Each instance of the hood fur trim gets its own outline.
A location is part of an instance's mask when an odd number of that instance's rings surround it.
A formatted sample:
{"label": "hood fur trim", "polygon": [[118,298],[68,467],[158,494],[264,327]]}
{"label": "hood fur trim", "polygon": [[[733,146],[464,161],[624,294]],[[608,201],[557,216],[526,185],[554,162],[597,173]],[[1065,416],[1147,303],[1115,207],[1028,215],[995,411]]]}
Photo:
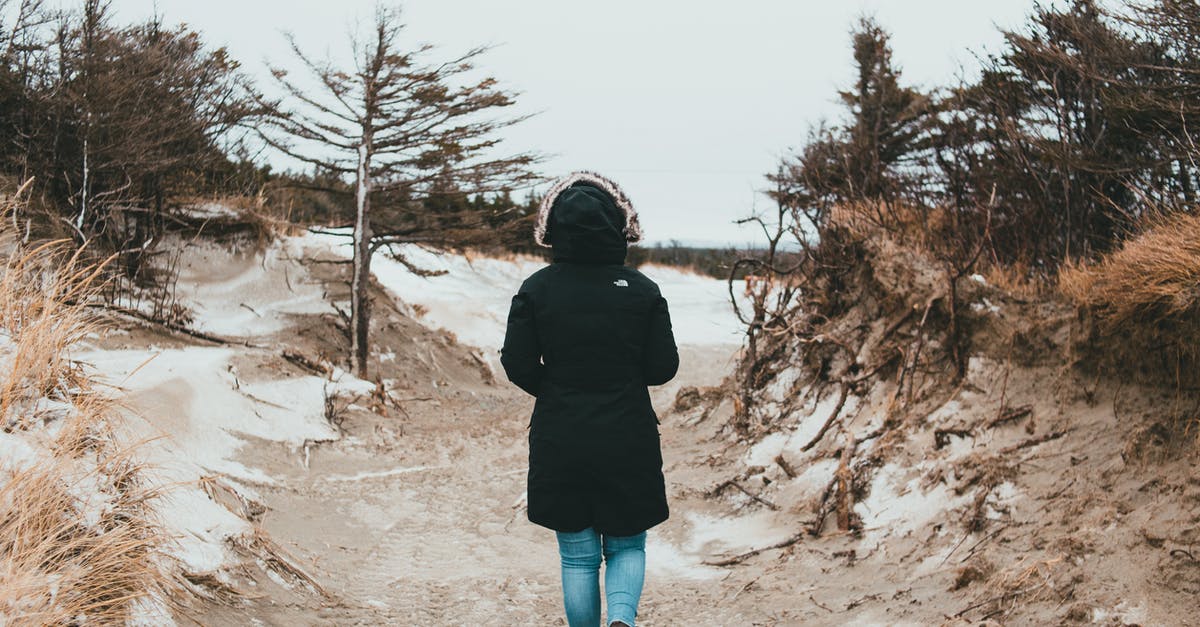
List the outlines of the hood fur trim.
{"label": "hood fur trim", "polygon": [[551,209],[558,198],[564,191],[576,183],[583,182],[600,189],[609,195],[623,212],[625,217],[624,235],[627,242],[635,243],[641,240],[642,234],[638,216],[631,202],[622,189],[613,181],[597,173],[588,171],[577,171],[560,178],[554,182],[540,203],[534,229],[535,241],[539,246],[550,247],[550,243],[546,240]]}

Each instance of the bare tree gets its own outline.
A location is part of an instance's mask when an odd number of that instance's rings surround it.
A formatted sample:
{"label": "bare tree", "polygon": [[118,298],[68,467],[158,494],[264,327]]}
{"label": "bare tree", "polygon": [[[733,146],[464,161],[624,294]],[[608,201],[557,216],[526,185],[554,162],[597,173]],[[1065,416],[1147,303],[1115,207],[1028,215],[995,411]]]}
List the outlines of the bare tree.
{"label": "bare tree", "polygon": [[514,105],[515,94],[499,88],[494,78],[472,79],[473,61],[487,50],[477,47],[447,62],[435,63],[424,61],[432,46],[405,47],[399,39],[405,28],[398,9],[378,8],[367,37],[352,37],[354,67],[346,69],[308,57],[293,38],[288,37],[294,54],[317,81],[317,90],[308,90],[282,70],[273,67],[273,74],[285,95],[285,104],[276,106],[273,127],[284,132],[284,138],[263,134],[270,145],[298,160],[355,181],[355,217],[353,225],[353,266],[350,326],[352,366],[357,375],[366,375],[370,310],[368,291],[371,255],[381,246],[409,242],[439,242],[440,225],[410,221],[374,230],[373,204],[416,202],[450,183],[457,189],[478,193],[505,190],[534,178],[528,169],[537,159],[530,153],[496,156],[497,132],[525,118],[519,117],[496,118],[486,114]]}

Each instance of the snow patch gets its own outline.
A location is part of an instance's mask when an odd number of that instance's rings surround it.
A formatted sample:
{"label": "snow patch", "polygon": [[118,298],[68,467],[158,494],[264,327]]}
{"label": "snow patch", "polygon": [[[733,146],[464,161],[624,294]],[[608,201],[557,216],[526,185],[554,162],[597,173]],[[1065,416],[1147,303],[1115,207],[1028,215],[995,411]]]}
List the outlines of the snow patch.
{"label": "snow patch", "polygon": [[854,510],[861,518],[864,530],[863,543],[879,546],[888,536],[903,537],[924,526],[942,514],[963,505],[969,501],[970,495],[956,495],[944,484],[939,484],[927,491],[921,490],[919,476],[906,481],[904,467],[889,463],[879,470],[872,481],[869,494],[865,500],[855,504]]}
{"label": "snow patch", "polygon": [[[372,273],[400,302],[420,306],[421,320],[430,326],[450,331],[463,343],[483,349],[492,358],[503,342],[510,303],[524,279],[546,265],[543,259],[526,255],[515,255],[506,259],[433,250],[415,245],[398,245],[393,249],[412,265],[425,270],[445,273],[434,276],[418,276],[383,250],[372,259]],[[728,288],[724,281],[669,267],[647,264],[639,269],[658,284],[671,309],[673,329],[677,343],[684,345],[736,345],[741,343],[744,330],[734,314],[728,299]],[[343,236],[311,233],[293,239],[297,244],[349,259],[352,252]]]}
{"label": "snow patch", "polygon": [[382,478],[414,473],[429,470],[447,468],[447,466],[426,466],[400,467],[382,471],[366,471],[360,472],[354,475],[334,475],[325,477],[325,481],[338,482],[351,482],[360,481],[368,479]]}
{"label": "snow patch", "polygon": [[734,517],[714,517],[690,512],[686,518],[690,528],[690,538],[688,544],[683,548],[690,553],[716,554],[721,553],[739,553],[772,545],[790,537],[795,532],[787,526],[788,520],[780,518],[777,512],[770,511],[763,511]]}
{"label": "snow patch", "polygon": [[647,570],[651,576],[667,578],[676,577],[698,580],[716,579],[723,576],[727,573],[721,569],[703,564],[702,559],[692,555],[686,554],[668,542],[661,540],[654,534],[648,534],[646,549],[647,557]]}
{"label": "snow patch", "polygon": [[804,470],[791,483],[801,489],[803,496],[818,496],[832,480],[839,464],[839,459],[825,458],[808,464]]}
{"label": "snow patch", "polygon": [[774,460],[783,451],[791,437],[791,432],[775,432],[767,435],[757,442],[746,452],[745,466],[759,466],[764,467],[774,464]]}
{"label": "snow patch", "polygon": [[1131,624],[1136,625],[1147,624],[1149,620],[1147,610],[1141,605],[1135,605],[1127,601],[1122,601],[1110,610],[1099,607],[1094,608],[1092,614],[1092,622],[1109,624],[1111,622],[1118,622],[1122,624]]}
{"label": "snow patch", "polygon": [[[746,454],[745,460],[746,466],[768,466],[773,464],[776,457],[786,451],[795,455],[801,455],[805,452],[801,450],[815,437],[837,408],[839,395],[831,392],[815,403],[810,403],[806,416],[793,426],[782,431],[769,434],[753,445]],[[860,401],[859,397],[849,396],[841,409],[841,416],[851,415],[857,408]]]}
{"label": "snow patch", "polygon": [[[225,347],[190,347],[179,349],[90,351],[79,356],[127,392],[124,404],[137,410],[123,426],[129,441],[146,441],[139,449],[139,457],[149,464],[151,481],[165,488],[159,510],[164,526],[176,541],[176,554],[189,572],[215,572],[236,559],[226,549],[227,540],[251,531],[248,523],[208,496],[200,486],[200,479],[213,475],[246,483],[272,484],[275,480],[259,469],[234,461],[245,435],[285,443],[298,450],[305,442],[335,440],[340,434],[324,419],[324,395],[336,390],[366,392],[374,386],[342,372],[336,383],[312,376],[260,381],[243,381],[231,362],[238,353]],[[235,489],[244,496],[253,494],[239,483]]]}
{"label": "snow patch", "polygon": [[266,335],[285,329],[289,318],[295,315],[333,312],[322,288],[294,259],[303,256],[303,244],[292,239],[283,239],[273,243],[264,251],[230,251],[216,243],[197,241],[183,249],[179,262],[180,271],[176,287],[179,292],[186,295],[181,302],[190,308],[193,317],[192,328],[221,336],[246,338]]}

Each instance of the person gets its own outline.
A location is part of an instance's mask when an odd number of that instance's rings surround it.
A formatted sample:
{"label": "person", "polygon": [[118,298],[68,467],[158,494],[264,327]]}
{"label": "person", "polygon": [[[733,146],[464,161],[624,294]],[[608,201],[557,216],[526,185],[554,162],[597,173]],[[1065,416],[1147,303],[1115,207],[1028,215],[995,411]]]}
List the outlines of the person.
{"label": "person", "polygon": [[639,218],[628,198],[614,182],[593,172],[575,172],[553,183],[540,205],[535,226],[535,242],[552,250],[552,262],[527,278],[513,297],[500,361],[510,381],[536,398],[529,427],[528,518],[532,522],[555,531],[560,552],[563,602],[570,627],[598,627],[601,615],[599,569],[604,558],[608,626],[633,627],[644,581],[646,531],[668,518],[658,423],[647,387],[667,383],[677,372],[679,361],[667,304],[656,284],[636,269],[624,265],[629,244],[641,240]]}

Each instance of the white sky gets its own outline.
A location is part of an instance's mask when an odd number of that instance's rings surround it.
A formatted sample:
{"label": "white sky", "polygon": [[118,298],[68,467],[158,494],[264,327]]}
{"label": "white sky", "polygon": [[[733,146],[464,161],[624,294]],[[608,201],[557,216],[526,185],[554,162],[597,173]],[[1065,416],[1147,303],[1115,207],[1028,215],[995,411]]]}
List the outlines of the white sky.
{"label": "white sky", "polygon": [[[810,125],[839,115],[836,92],[853,84],[849,33],[858,16],[871,13],[892,33],[894,53],[905,82],[927,87],[949,83],[962,68],[975,73],[975,52],[997,49],[1002,41],[998,27],[1018,27],[1032,8],[1034,0],[744,0],[740,2],[705,0],[610,0],[585,3],[574,0],[408,0],[402,4],[411,40],[435,44],[445,56],[482,44],[497,44],[478,65],[520,93],[519,110],[539,115],[507,132],[506,141],[513,150],[535,150],[552,155],[540,168],[551,176],[586,168],[609,175],[623,186],[640,212],[647,240],[716,243],[756,241],[756,233],[733,226],[732,221],[770,203],[756,191],[765,188],[764,176],[788,150],[802,142]],[[253,74],[265,78],[265,61],[287,65],[289,55],[281,32],[290,31],[313,54],[344,54],[353,22],[371,15],[376,0],[114,0],[113,8],[119,21],[141,20],[158,10],[168,23],[184,22],[203,33],[209,45],[224,45]]]}

